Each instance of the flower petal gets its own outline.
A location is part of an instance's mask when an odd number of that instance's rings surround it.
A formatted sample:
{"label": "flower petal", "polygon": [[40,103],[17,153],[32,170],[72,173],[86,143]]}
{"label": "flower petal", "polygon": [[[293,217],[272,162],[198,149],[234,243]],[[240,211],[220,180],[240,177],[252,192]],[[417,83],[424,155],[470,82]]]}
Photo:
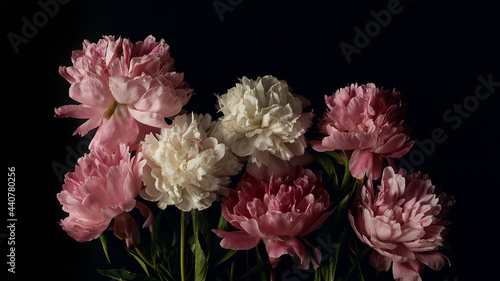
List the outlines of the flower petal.
{"label": "flower petal", "polygon": [[422,281],[421,276],[420,278],[420,273],[423,269],[424,265],[418,261],[414,261],[406,263],[393,263],[392,270],[393,268],[393,276],[396,281]]}
{"label": "flower petal", "polygon": [[108,89],[99,79],[93,78],[89,78],[77,83],[70,86],[69,92],[69,96],[76,101],[86,105],[94,107],[107,108],[114,102],[113,98],[110,94]]}
{"label": "flower petal", "polygon": [[447,257],[440,253],[436,251],[433,252],[419,253],[416,254],[416,258],[421,262],[426,265],[430,268],[437,271],[442,269],[446,263],[447,260],[449,264],[450,263]]}
{"label": "flower petal", "polygon": [[133,78],[122,76],[113,76],[109,78],[109,82],[111,93],[118,103],[123,104],[132,104],[138,101],[146,92],[149,87],[151,81],[151,77],[143,76]]}
{"label": "flower petal", "polygon": [[59,107],[54,109],[56,118],[61,118],[70,117],[83,119],[90,118],[98,116],[102,116],[106,110],[105,108],[96,107],[92,107],[84,104],[77,105],[67,105]]}
{"label": "flower petal", "polygon": [[222,230],[212,229],[215,234],[223,239],[220,243],[221,247],[226,249],[241,250],[249,250],[257,246],[261,239],[260,237],[254,236],[249,234],[244,231],[230,231],[232,232]]}
{"label": "flower petal", "polygon": [[146,125],[158,128],[165,128],[168,126],[163,116],[157,113],[140,111],[130,108],[128,108],[129,112],[132,116],[133,118],[142,123]]}
{"label": "flower petal", "polygon": [[142,202],[136,199],[135,204],[136,202],[135,207],[136,208],[140,211],[140,213],[146,220],[143,225],[142,227],[143,229],[147,227],[149,228],[150,232],[153,232],[153,228],[154,216],[151,210],[147,205]]}
{"label": "flower petal", "polygon": [[115,217],[114,220],[113,231],[115,236],[121,240],[125,239],[126,241],[127,247],[130,247],[132,245],[138,245],[140,240],[140,234],[139,229],[137,223],[129,212],[123,212]]}
{"label": "flower petal", "polygon": [[118,104],[113,114],[109,120],[104,124],[100,126],[98,131],[101,130],[100,138],[98,142],[103,150],[108,151],[117,151],[121,142],[129,146],[135,142],[139,132],[139,129],[134,118],[129,113],[127,105]]}
{"label": "flower petal", "polygon": [[371,179],[375,180],[379,178],[382,172],[383,166],[383,162],[382,158],[378,155],[373,153],[368,149],[356,149],[352,154],[349,164],[349,169],[354,178],[361,179],[366,175]]}

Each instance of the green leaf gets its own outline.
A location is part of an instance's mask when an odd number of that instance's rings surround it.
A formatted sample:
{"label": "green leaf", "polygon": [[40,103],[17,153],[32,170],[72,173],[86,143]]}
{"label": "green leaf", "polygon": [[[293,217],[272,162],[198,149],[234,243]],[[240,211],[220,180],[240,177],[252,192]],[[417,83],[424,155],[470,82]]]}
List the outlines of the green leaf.
{"label": "green leaf", "polygon": [[332,162],[330,158],[326,154],[317,152],[315,151],[310,151],[313,153],[311,153],[313,157],[323,168],[329,177],[332,176],[336,177],[336,172]]}
{"label": "green leaf", "polygon": [[256,265],[251,268],[240,277],[240,279],[242,279],[246,278],[246,277],[259,272],[265,269],[266,265],[264,262],[265,261],[261,261],[256,264]]}
{"label": "green leaf", "polygon": [[218,224],[217,229],[221,230],[225,230],[225,232],[228,228],[228,223],[224,216],[223,215],[222,211],[221,211],[219,220]]}
{"label": "green leaf", "polygon": [[111,264],[108,252],[107,245],[107,237],[104,231],[100,236],[100,240],[105,254],[107,260],[109,264]]}
{"label": "green leaf", "polygon": [[161,264],[159,264],[159,268],[161,269],[160,273],[164,276],[164,279],[167,279],[168,276],[168,280],[176,280],[172,274],[166,267]]}
{"label": "green leaf", "polygon": [[[336,247],[335,246],[333,255],[330,257],[328,267],[328,279],[326,280],[335,280],[336,271],[339,258],[340,247]],[[346,233],[346,231],[344,230],[341,235],[339,240],[341,243],[345,239]]]}
{"label": "green leaf", "polygon": [[333,151],[326,151],[325,153],[334,158],[338,161],[343,165],[345,166],[346,165],[346,161],[340,157],[340,156],[337,152]]}
{"label": "green leaf", "polygon": [[140,256],[133,252],[134,251],[128,248],[125,248],[127,252],[133,256],[140,265],[147,275],[147,276],[151,276],[150,275],[145,262],[142,260]]}
{"label": "green leaf", "polygon": [[[263,258],[262,260],[260,253],[259,252],[259,246],[260,244],[255,247],[257,260],[259,262],[263,262]],[[267,281],[267,279],[264,271],[261,271],[259,275],[260,275],[260,281]]]}
{"label": "green leaf", "polygon": [[199,233],[201,232],[197,232],[197,234],[193,235],[192,240],[191,246],[191,250],[194,256],[194,280],[197,281],[202,281],[206,280],[206,278],[208,271],[208,260],[201,246],[199,239]]}
{"label": "green leaf", "polygon": [[210,244],[210,240],[211,232],[209,224],[208,225],[209,220],[206,213],[203,211],[199,211],[195,209],[191,211],[192,216],[191,216],[193,227],[193,231],[194,235],[198,235],[197,239],[206,255],[207,259],[208,259],[210,253],[210,249],[207,244]]}
{"label": "green leaf", "polygon": [[158,242],[158,237],[160,228],[160,224],[163,212],[161,209],[156,216],[153,225],[153,229],[151,243],[151,254],[153,262],[153,264],[156,264],[156,260],[158,249],[157,250]]}
{"label": "green leaf", "polygon": [[224,262],[230,258],[236,253],[237,253],[237,250],[227,250],[215,265],[212,266],[215,267]]}
{"label": "green leaf", "polygon": [[138,281],[158,281],[157,279],[146,276],[140,275],[121,269],[117,269],[105,270],[97,269],[98,272],[103,275],[112,278],[116,280],[125,281],[131,280]]}

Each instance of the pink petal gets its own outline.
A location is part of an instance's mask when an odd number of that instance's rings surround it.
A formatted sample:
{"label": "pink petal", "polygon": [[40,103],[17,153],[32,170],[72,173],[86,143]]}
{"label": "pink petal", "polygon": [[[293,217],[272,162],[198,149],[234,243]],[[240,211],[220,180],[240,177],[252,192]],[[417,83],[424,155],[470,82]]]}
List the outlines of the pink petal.
{"label": "pink petal", "polygon": [[129,247],[133,244],[138,245],[140,240],[140,234],[139,229],[137,223],[129,212],[123,212],[115,217],[114,220],[113,231],[115,236],[122,240],[125,239],[126,241],[127,247]]}
{"label": "pink petal", "polygon": [[356,149],[353,153],[350,160],[349,164],[349,168],[352,176],[358,179],[362,179],[366,175],[371,179],[375,180],[379,178],[382,172],[383,166],[383,162],[382,158],[378,155],[372,152],[368,149]]}
{"label": "pink petal", "polygon": [[405,143],[407,139],[407,135],[402,133],[393,136],[389,139],[382,145],[375,149],[374,152],[376,152],[382,154],[389,154],[399,150]]}
{"label": "pink petal", "polygon": [[322,140],[322,145],[332,150],[350,150],[358,148],[360,143],[357,137],[352,134],[348,132],[341,132],[335,129],[329,125],[326,126],[329,135]]}
{"label": "pink petal", "polygon": [[113,97],[109,93],[109,91],[105,85],[101,81],[96,78],[88,78],[80,82],[70,86],[69,92],[69,96],[76,101],[89,106],[95,107],[106,108],[110,106],[114,101]]}
{"label": "pink petal", "polygon": [[137,208],[140,212],[140,213],[146,220],[143,225],[142,228],[144,228],[148,227],[151,233],[152,231],[153,233],[153,228],[154,216],[151,210],[147,205],[142,202],[137,200],[135,203],[136,203],[135,208]]}
{"label": "pink petal", "polygon": [[265,239],[264,242],[266,246],[267,252],[270,258],[278,258],[283,255],[287,254],[293,257],[297,255],[300,260],[300,264],[304,263],[306,256],[306,250],[304,246],[297,238],[293,237],[285,237],[282,241],[270,239]]}
{"label": "pink petal", "polygon": [[389,153],[385,153],[381,154],[383,157],[388,158],[399,158],[405,155],[412,147],[414,143],[414,141],[410,141],[408,142],[407,142],[401,147],[397,150],[393,151]]}
{"label": "pink petal", "polygon": [[102,116],[106,109],[106,108],[93,107],[82,104],[77,105],[67,105],[59,107],[54,109],[55,113],[54,117],[59,118],[71,117],[76,118],[85,119],[97,116]]}
{"label": "pink petal", "polygon": [[158,113],[166,117],[174,116],[180,111],[183,105],[179,100],[175,98],[175,89],[171,86],[158,85],[156,86],[151,85],[149,89],[140,100],[135,103],[134,106],[137,110],[142,111],[153,112]]}
{"label": "pink petal", "polygon": [[255,219],[248,219],[248,220],[240,222],[240,227],[250,235],[262,238],[267,238],[267,236],[261,232],[258,223]]}
{"label": "pink petal", "polygon": [[155,54],[151,55],[146,55],[138,57],[131,58],[129,70],[130,72],[130,76],[134,77],[135,76],[139,76],[143,73],[147,75],[153,76],[157,75],[160,69],[161,65],[161,60],[162,54]]}
{"label": "pink petal", "polygon": [[[308,264],[312,264],[313,268],[316,269],[318,268],[320,263],[322,259],[322,255],[320,250],[312,245],[304,238],[303,237],[303,241],[308,245],[308,248],[306,248],[306,257],[304,261],[298,267],[299,269],[304,270],[308,270],[310,266]],[[313,251],[312,255],[309,250],[309,249]]]}
{"label": "pink petal", "polygon": [[83,136],[89,132],[91,130],[99,126],[100,126],[101,123],[103,119],[102,116],[95,116],[97,117],[92,117],[85,122],[81,125],[74,131],[73,135],[78,134],[79,134],[82,136]]}
{"label": "pink petal", "polygon": [[80,222],[74,217],[70,216],[62,220],[58,223],[62,226],[63,230],[67,232],[69,236],[70,236],[79,242],[85,242],[90,241],[99,237],[102,233],[108,226],[110,222],[109,221],[105,221],[101,223],[97,224],[93,226],[84,228],[80,226]]}
{"label": "pink petal", "polygon": [[163,116],[157,113],[140,111],[130,108],[129,109],[129,113],[138,121],[146,125],[147,125],[158,128],[164,128],[168,126]]}
{"label": "pink petal", "polygon": [[301,234],[300,234],[301,236],[306,235],[321,228],[325,222],[333,212],[335,209],[331,210],[331,211],[323,213],[319,219],[315,220],[313,224],[305,231]]}
{"label": "pink petal", "polygon": [[396,281],[421,281],[420,273],[423,269],[424,265],[418,261],[414,261],[406,263],[393,263],[392,270],[393,268],[393,276]]}
{"label": "pink petal", "polygon": [[101,133],[100,138],[98,142],[102,149],[109,152],[113,151],[118,150],[120,143],[125,143],[128,147],[135,143],[137,136],[139,132],[139,129],[135,120],[129,113],[127,105],[118,104],[115,111],[111,117],[108,122],[100,126],[98,131],[102,129]]}
{"label": "pink petal", "polygon": [[109,84],[111,92],[116,101],[121,104],[132,104],[138,101],[146,92],[149,87],[150,81],[151,83],[151,78],[146,76],[142,76],[134,78],[127,77],[121,76],[109,77]]}
{"label": "pink petal", "polygon": [[388,271],[391,266],[392,262],[392,260],[380,254],[377,251],[373,250],[370,256],[370,265],[378,271]]}
{"label": "pink petal", "polygon": [[[125,199],[124,196],[124,184],[126,175],[123,174],[119,166],[111,166],[108,171],[107,176],[108,182],[107,180],[106,190],[108,194],[112,194],[113,196],[112,198],[117,202],[121,202]],[[131,210],[126,210],[129,211]]]}
{"label": "pink petal", "polygon": [[[81,72],[77,69],[74,67],[64,67],[60,66],[59,69],[59,74],[65,78],[70,84],[73,84],[80,81],[79,77],[81,76]],[[78,80],[74,78],[77,76]]]}
{"label": "pink petal", "polygon": [[291,229],[295,226],[298,215],[302,215],[299,217],[306,217],[306,214],[300,214],[288,212],[287,213],[267,214],[259,217],[259,228],[261,232],[267,233],[271,233],[275,235],[282,236],[290,236]]}
{"label": "pink petal", "polygon": [[312,147],[314,150],[319,152],[330,151],[330,148],[326,147],[322,145],[322,141],[318,140],[311,140],[310,143]]}
{"label": "pink petal", "polygon": [[355,133],[356,136],[359,140],[359,148],[362,149],[369,149],[375,146],[377,142],[377,138],[378,138],[376,133]]}
{"label": "pink petal", "polygon": [[249,250],[257,246],[261,239],[258,237],[249,234],[244,231],[232,231],[232,232],[214,229],[212,231],[221,238],[223,238],[220,244],[223,248],[227,249],[240,250]]}
{"label": "pink petal", "polygon": [[433,252],[417,253],[415,254],[417,259],[421,262],[426,265],[430,268],[437,271],[442,269],[446,263],[447,260],[449,264],[450,263],[447,257],[440,253],[436,251]]}

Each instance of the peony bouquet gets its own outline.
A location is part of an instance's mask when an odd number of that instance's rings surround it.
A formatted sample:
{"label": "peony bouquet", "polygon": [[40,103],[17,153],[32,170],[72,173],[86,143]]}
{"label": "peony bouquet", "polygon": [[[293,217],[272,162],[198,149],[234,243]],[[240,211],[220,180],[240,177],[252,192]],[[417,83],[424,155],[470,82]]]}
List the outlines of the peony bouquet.
{"label": "peony bouquet", "polygon": [[448,222],[445,217],[454,198],[437,190],[428,175],[396,168],[394,160],[406,154],[413,146],[405,120],[405,106],[399,92],[378,88],[372,83],[361,85],[354,83],[325,97],[326,111],[314,127],[310,101],[292,92],[286,82],[269,75],[252,79],[244,77],[225,93],[216,95],[214,103],[218,116],[214,117],[207,113],[187,112],[183,109],[194,93],[181,73],[176,72],[166,43],[149,35],[144,41],[133,43],[126,39],[105,36],[95,44],[85,40],[82,49],[72,52],[72,66],[59,68],[59,73],[70,83],[69,96],[78,103],[55,108],[55,117],[73,117],[87,120],[73,132],[83,135],[95,129],[88,153],[79,159],[74,171],[66,174],[62,190],[57,196],[63,210],[70,215],[59,222],[65,232],[80,243],[100,238],[109,266],[114,265],[109,253],[121,249],[107,249],[111,238],[125,240],[124,249],[143,272],[134,273],[124,269],[99,269],[100,274],[120,280],[369,280],[380,271],[391,271],[395,280],[421,280],[420,274],[425,267],[438,271],[450,261],[440,251]]}

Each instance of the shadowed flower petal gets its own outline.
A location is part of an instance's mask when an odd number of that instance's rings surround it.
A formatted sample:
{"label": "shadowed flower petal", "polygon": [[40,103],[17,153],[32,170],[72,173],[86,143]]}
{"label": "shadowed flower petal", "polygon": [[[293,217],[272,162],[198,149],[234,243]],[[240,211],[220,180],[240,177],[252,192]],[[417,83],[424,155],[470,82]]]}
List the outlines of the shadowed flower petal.
{"label": "shadowed flower petal", "polygon": [[352,151],[353,158],[349,166],[352,175],[356,178],[361,179],[365,176],[371,179],[379,179],[382,172],[383,162],[382,157],[391,158],[400,158],[409,151],[413,144],[409,139],[407,128],[403,121],[405,108],[399,92],[380,89],[371,83],[360,86],[356,83],[340,89],[335,94],[325,97],[327,110],[319,124],[321,132],[325,135],[320,141],[316,140],[311,142],[313,149],[320,152],[338,150],[347,150]]}
{"label": "shadowed flower petal", "polygon": [[392,263],[393,276],[397,280],[420,280],[420,273],[425,265],[434,270],[440,270],[446,262],[447,258],[436,250],[442,245],[443,236],[447,222],[442,220],[449,206],[453,205],[453,198],[444,194],[437,194],[428,176],[417,173],[407,176],[406,170],[400,170],[397,174],[392,167],[386,167],[383,172],[381,184],[375,192],[372,180],[368,180],[367,185],[363,187],[358,205],[354,215],[349,211],[349,220],[354,231],[361,240],[373,248],[372,256],[369,261],[374,268],[388,270]]}
{"label": "shadowed flower petal", "polygon": [[[321,252],[305,240],[304,236],[320,228],[333,211],[325,212],[329,206],[329,195],[321,186],[321,173],[315,175],[312,171],[299,168],[294,178],[288,177],[284,178],[271,176],[269,182],[263,181],[247,173],[242,178],[236,190],[231,190],[222,205],[223,214],[227,221],[239,231],[231,232],[212,230],[223,239],[222,247],[230,249],[243,249],[237,245],[239,240],[248,239],[247,246],[255,246],[260,240],[264,242],[272,266],[276,267],[282,255],[290,255],[296,264],[302,269],[309,269],[310,265],[317,269],[321,260]],[[232,241],[229,233],[237,233]],[[304,247],[303,241],[309,245]]]}
{"label": "shadowed flower petal", "polygon": [[[131,158],[127,145],[121,144],[119,152],[108,154],[100,150],[93,150],[88,154],[79,159],[74,172],[66,174],[63,189],[57,196],[64,210],[70,215],[59,223],[71,237],[80,242],[89,241],[97,238],[109,225],[115,218],[114,232],[121,238],[127,238],[127,245],[137,242],[136,221],[127,213],[137,206],[136,198],[142,185],[142,170],[146,162],[140,152]],[[141,213],[147,213],[144,207],[140,204]],[[152,221],[152,217],[148,217],[148,226]]]}

